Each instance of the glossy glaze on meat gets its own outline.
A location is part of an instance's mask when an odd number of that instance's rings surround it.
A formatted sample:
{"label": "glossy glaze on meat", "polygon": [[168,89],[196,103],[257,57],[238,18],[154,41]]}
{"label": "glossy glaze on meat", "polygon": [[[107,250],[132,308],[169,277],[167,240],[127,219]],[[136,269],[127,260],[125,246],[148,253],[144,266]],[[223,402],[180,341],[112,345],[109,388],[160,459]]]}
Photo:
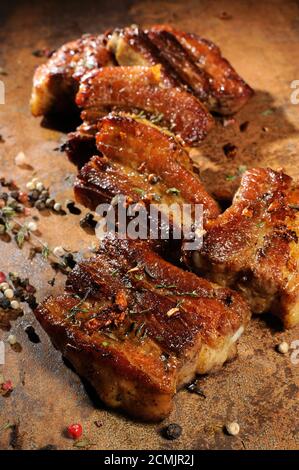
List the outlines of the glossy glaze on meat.
{"label": "glossy glaze on meat", "polygon": [[299,246],[298,242],[299,230],[299,190],[290,177],[281,172],[268,169],[257,168],[247,171],[243,176],[240,188],[234,198],[232,206],[215,220],[210,222],[205,236],[202,252],[194,254],[193,261],[201,273],[218,283],[225,286],[232,286],[242,292],[248,300],[254,312],[259,313],[266,311],[271,311],[279,316],[286,327],[295,326],[299,321]]}
{"label": "glossy glaze on meat", "polygon": [[137,27],[131,27],[120,30],[115,30],[111,35],[108,41],[108,47],[114,54],[119,65],[146,65],[161,64],[163,78],[166,84],[173,83],[192,92],[205,103],[210,111],[226,115],[234,113],[244,106],[253,94],[253,91],[237,73],[228,61],[222,57],[220,49],[210,41],[202,38],[195,34],[191,34],[174,28],[169,25],[155,25],[144,31]]}
{"label": "glossy glaze on meat", "polygon": [[185,142],[191,145],[195,145],[205,137],[213,125],[213,119],[206,109],[196,97],[178,87],[165,87],[161,78],[161,65],[150,67],[137,66],[127,67],[106,67],[87,74],[81,82],[80,88],[76,98],[77,105],[85,111],[83,118],[89,122],[93,122],[98,119],[97,112],[103,109],[116,107],[127,111],[136,109],[145,111],[156,117],[162,125],[166,125]]}
{"label": "glossy glaze on meat", "polygon": [[118,65],[125,66],[150,66],[160,64],[161,66],[161,76],[165,85],[174,87],[183,85],[181,80],[175,69],[165,60],[157,47],[153,43],[148,36],[140,27],[134,25],[123,29],[116,29],[112,31],[107,42],[107,46],[108,48],[114,56]]}
{"label": "glossy glaze on meat", "polygon": [[154,421],[162,419],[171,412],[173,396],[177,390],[194,378],[195,373],[206,373],[219,368],[227,360],[235,355],[237,341],[249,320],[250,315],[247,305],[239,295],[228,289],[219,287],[188,272],[183,271],[163,260],[147,242],[124,240],[106,239],[97,256],[78,265],[69,276],[66,285],[66,293],[55,299],[51,297],[45,300],[36,311],[36,316],[58,349],[71,361],[78,372],[92,383],[102,400],[111,407],[120,408],[139,418]]}
{"label": "glossy glaze on meat", "polygon": [[64,113],[68,110],[73,110],[75,103],[75,96],[79,86],[80,79],[86,72],[99,67],[110,65],[114,63],[113,57],[106,47],[107,38],[106,35],[97,35],[97,36],[86,34],[79,39],[68,43],[59,48],[46,63],[38,67],[34,75],[32,92],[30,105],[32,114],[36,116],[46,115],[52,112],[57,112]]}
{"label": "glossy glaze on meat", "polygon": [[175,138],[143,119],[134,119],[130,117],[110,115],[102,119],[98,126],[99,130],[96,136],[97,148],[104,157],[96,156],[82,168],[75,184],[75,194],[78,201],[93,209],[100,203],[119,194],[127,196],[134,203],[142,201],[146,203],[170,205],[176,203],[182,207],[184,203],[191,204],[194,210],[195,204],[202,204],[204,221],[218,216],[219,210],[217,204],[210,195],[206,192],[198,174],[196,174],[188,154]]}

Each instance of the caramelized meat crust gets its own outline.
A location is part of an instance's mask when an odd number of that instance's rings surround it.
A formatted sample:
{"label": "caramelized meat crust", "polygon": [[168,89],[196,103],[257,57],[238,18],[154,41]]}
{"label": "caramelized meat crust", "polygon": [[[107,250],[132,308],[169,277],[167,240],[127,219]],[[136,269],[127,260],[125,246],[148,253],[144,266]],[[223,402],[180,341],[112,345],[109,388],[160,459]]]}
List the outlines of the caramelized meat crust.
{"label": "caramelized meat crust", "polygon": [[75,131],[68,134],[66,142],[63,145],[62,150],[65,151],[70,161],[75,164],[80,169],[84,164],[88,162],[93,155],[97,155],[98,151],[96,145],[95,137],[97,130],[97,125],[90,125],[87,123],[83,123]]}
{"label": "caramelized meat crust", "polygon": [[216,369],[235,354],[236,343],[250,317],[249,309],[241,296],[228,289],[219,287],[188,272],[183,271],[163,260],[146,241],[119,240],[108,238],[103,243],[97,256],[76,266],[67,281],[65,294],[55,299],[51,297],[45,300],[37,309],[36,316],[55,344],[73,364],[79,373],[92,383],[102,400],[110,406],[122,409],[133,415],[146,420],[157,421],[168,415],[172,407],[172,398],[176,391],[191,380],[196,373],[206,373]]}
{"label": "caramelized meat crust", "polygon": [[186,50],[172,33],[166,30],[153,29],[146,32],[151,41],[155,44],[163,58],[167,60],[180,77],[182,84],[185,84],[189,90],[193,92],[200,100],[207,102],[208,100],[210,87],[209,84],[209,78],[205,72],[195,64],[187,49]]}
{"label": "caramelized meat crust", "polygon": [[180,87],[184,90],[189,91],[205,102],[210,110],[223,114],[230,114],[235,112],[243,106],[253,94],[252,90],[239,76],[227,60],[222,57],[219,48],[212,43],[196,35],[177,30],[168,25],[157,25],[145,31],[135,26],[129,27],[121,30],[117,29],[101,35],[84,35],[80,39],[65,44],[44,64],[37,68],[34,76],[31,100],[31,111],[34,116],[44,115],[54,112],[64,113],[76,109],[74,99],[81,79],[85,73],[108,65],[139,66],[149,66],[160,65],[160,80],[164,86],[173,88]]}
{"label": "caramelized meat crust", "polygon": [[[253,90],[237,73],[228,61],[222,57],[220,49],[213,43],[195,34],[188,33],[174,28],[169,25],[157,25],[150,28],[147,33],[152,40],[163,52],[163,57],[173,64],[176,70],[184,74],[185,80],[191,88],[207,105],[210,111],[216,112],[225,115],[233,114],[246,104],[253,94]],[[194,72],[194,66],[202,73],[197,75]],[[193,63],[193,68],[188,64]],[[178,45],[178,43],[181,47],[181,51]]]}
{"label": "caramelized meat crust", "polygon": [[125,110],[143,110],[155,116],[156,120],[167,126],[187,144],[196,145],[205,137],[214,124],[213,119],[206,109],[196,97],[181,88],[173,87],[165,87],[161,78],[161,65],[150,67],[137,66],[127,67],[106,67],[86,75],[82,81],[76,99],[77,105],[84,109],[83,118],[89,122],[98,119],[98,109],[101,113],[104,108],[112,108],[116,107]]}
{"label": "caramelized meat crust", "polygon": [[270,169],[257,168],[247,171],[242,179],[240,188],[236,194],[231,207],[209,224],[201,252],[194,255],[193,261],[201,273],[205,273],[209,278],[222,285],[231,286],[241,291],[249,302],[254,312],[259,313],[266,311],[271,311],[279,316],[287,328],[299,323],[299,269],[298,265],[299,253],[298,237],[299,233],[299,190],[290,177],[281,172],[277,172]]}
{"label": "caramelized meat crust", "polygon": [[107,43],[107,47],[113,54],[118,65],[125,66],[152,66],[158,64],[161,66],[161,77],[165,85],[175,87],[183,85],[176,70],[172,68],[170,64],[165,60],[157,47],[153,43],[142,29],[137,26],[133,26],[122,29],[117,29],[112,32]]}
{"label": "caramelized meat crust", "polygon": [[81,77],[87,72],[93,69],[112,64],[114,63],[113,57],[106,47],[107,35],[99,35],[95,36],[87,34],[83,36],[79,39],[68,43],[64,45],[54,53],[47,63],[40,66],[36,69],[33,80],[33,86],[30,104],[32,115],[37,116],[45,115],[53,112],[62,112],[74,108],[75,95],[78,89]]}
{"label": "caramelized meat crust", "polygon": [[167,202],[170,204],[174,202],[196,204],[202,204],[205,218],[215,218],[219,213],[218,205],[206,191],[199,177],[195,172],[193,165],[187,152],[174,137],[144,120],[120,116],[109,116],[102,119],[98,126],[99,130],[96,137],[98,150],[112,160],[117,161],[135,171],[140,171],[141,167],[144,178],[148,180],[149,175],[156,176],[157,183],[154,183],[155,188],[159,190],[159,183],[165,183],[165,193],[159,194],[165,201],[165,196],[168,195]]}
{"label": "caramelized meat crust", "polygon": [[120,30],[115,30],[111,35],[108,41],[108,47],[114,54],[118,65],[136,65],[151,66],[155,64],[161,64],[161,74],[165,84],[169,86],[180,86],[192,92],[207,105],[209,110],[220,114],[228,115],[234,113],[244,106],[253,94],[252,90],[237,73],[228,61],[222,57],[220,49],[213,43],[195,34],[186,33],[167,25],[155,25],[144,31],[137,27],[131,27]]}
{"label": "caramelized meat crust", "polygon": [[74,186],[76,200],[93,210],[101,203],[111,201],[116,195],[125,195],[132,204],[141,203],[146,205],[151,204],[161,209],[160,213],[171,217],[170,223],[181,230],[181,213],[174,212],[167,214],[163,212],[163,204],[169,209],[174,203],[183,210],[183,204],[191,204],[190,216],[184,212],[184,220],[187,225],[187,216],[191,217],[190,226],[194,223],[195,204],[201,204],[203,208],[203,222],[218,216],[219,210],[217,204],[210,195],[206,192],[198,174],[196,174],[188,154],[176,140],[173,136],[169,135],[147,121],[142,119],[134,119],[130,117],[110,115],[102,119],[98,125],[99,131],[96,136],[97,147],[101,155],[92,158],[80,171]]}

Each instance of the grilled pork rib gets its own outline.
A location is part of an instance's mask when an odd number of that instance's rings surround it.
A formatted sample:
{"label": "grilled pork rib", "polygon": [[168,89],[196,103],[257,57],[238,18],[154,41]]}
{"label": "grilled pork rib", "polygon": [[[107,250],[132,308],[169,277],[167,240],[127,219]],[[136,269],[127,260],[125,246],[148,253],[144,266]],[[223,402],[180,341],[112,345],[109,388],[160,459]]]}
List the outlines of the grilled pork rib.
{"label": "grilled pork rib", "polygon": [[114,64],[113,57],[106,47],[106,43],[107,39],[106,35],[100,35],[94,36],[88,34],[75,41],[70,42],[64,45],[54,53],[47,63],[38,67],[34,75],[32,93],[30,105],[32,114],[36,116],[46,115],[52,112],[62,112],[74,108],[75,102],[75,96],[78,89],[80,80],[83,75],[90,70],[104,66]]}
{"label": "grilled pork rib", "polygon": [[166,125],[186,143],[195,145],[205,137],[213,125],[213,119],[206,109],[196,97],[178,87],[165,87],[161,77],[161,65],[150,67],[137,66],[127,67],[105,67],[87,74],[81,82],[80,88],[75,101],[79,107],[85,109],[81,116],[88,122],[94,122],[99,119],[98,112],[102,113],[103,109],[111,109],[115,107],[125,110],[143,110],[155,116],[162,125]]}
{"label": "grilled pork rib", "polygon": [[161,63],[163,77],[166,83],[170,82],[186,88],[195,93],[197,97],[203,101],[211,111],[226,115],[234,113],[244,106],[253,94],[253,90],[240,77],[227,60],[222,57],[220,50],[215,44],[196,35],[177,30],[168,25],[156,25],[145,31],[136,27],[126,28],[122,30],[115,30],[111,35],[108,41],[108,47],[113,53],[119,65],[151,65]]}
{"label": "grilled pork rib", "polygon": [[217,217],[219,210],[217,204],[206,191],[199,177],[193,170],[193,166],[188,154],[172,136],[143,119],[134,119],[129,117],[112,115],[102,119],[99,124],[99,131],[96,136],[97,149],[107,158],[95,157],[80,172],[78,181],[75,185],[75,193],[78,200],[93,209],[101,202],[105,191],[109,197],[119,194],[123,194],[130,197],[134,203],[142,199],[151,202],[164,203],[168,205],[176,203],[202,204],[204,220]]}
{"label": "grilled pork rib", "polygon": [[121,30],[117,29],[101,35],[84,35],[80,39],[65,44],[44,64],[37,68],[34,76],[31,103],[32,114],[36,116],[44,115],[54,112],[63,112],[75,109],[75,95],[81,79],[86,72],[108,65],[143,66],[151,66],[159,64],[161,68],[161,80],[165,87],[180,87],[195,93],[197,97],[204,101],[210,110],[223,114],[232,114],[241,108],[253,94],[252,90],[239,76],[227,60],[222,57],[219,48],[212,43],[196,35],[177,30],[168,25],[152,26],[147,32],[135,26]]}
{"label": "grilled pork rib", "polygon": [[98,255],[90,260],[80,263],[67,278],[66,293],[55,299],[51,297],[45,300],[37,309],[36,316],[56,346],[72,363],[78,372],[92,383],[102,400],[111,407],[120,408],[132,415],[145,420],[156,421],[165,418],[172,409],[172,398],[177,390],[194,378],[195,373],[206,373],[218,368],[235,354],[237,341],[249,320],[250,315],[247,305],[238,294],[228,289],[222,288],[168,263],[152,250],[148,242],[106,239]]}
{"label": "grilled pork rib", "polygon": [[234,198],[232,206],[219,216],[215,221],[211,221],[204,239],[202,251],[194,255],[193,260],[200,273],[223,286],[232,286],[242,292],[249,302],[253,311],[259,313],[270,311],[277,314],[282,320],[285,327],[291,327],[299,323],[299,269],[298,265],[299,253],[298,237],[299,233],[299,190],[290,177],[281,172],[259,168],[247,171],[242,178],[241,185]]}
{"label": "grilled pork rib", "polygon": [[[156,38],[156,44],[159,41],[163,50],[166,44],[174,43],[174,38],[176,39],[198,68],[206,78],[204,91],[207,95],[201,97],[211,111],[226,115],[233,114],[246,104],[253,94],[253,90],[237,73],[228,61],[222,57],[220,49],[214,43],[195,34],[185,32],[174,28],[169,25],[156,25],[147,32],[152,39]],[[192,84],[193,80],[192,74],[189,79],[191,87],[196,93],[195,84]],[[170,61],[172,61],[172,52],[170,47],[169,53]],[[167,51],[163,54],[167,55]]]}
{"label": "grilled pork rib", "polygon": [[137,26],[131,26],[123,29],[116,29],[112,31],[107,42],[107,46],[115,58],[118,65],[125,66],[152,66],[158,64],[161,66],[161,76],[163,83],[167,86],[175,87],[182,86],[182,82],[176,71],[162,56],[158,48],[153,43],[142,29]]}

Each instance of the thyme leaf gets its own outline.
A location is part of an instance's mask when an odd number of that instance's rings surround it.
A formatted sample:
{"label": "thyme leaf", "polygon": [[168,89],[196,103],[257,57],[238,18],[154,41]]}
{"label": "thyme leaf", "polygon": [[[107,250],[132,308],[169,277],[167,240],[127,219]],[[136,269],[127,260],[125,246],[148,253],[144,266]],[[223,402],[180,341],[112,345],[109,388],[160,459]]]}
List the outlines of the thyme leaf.
{"label": "thyme leaf", "polygon": [[167,194],[171,194],[178,195],[180,194],[180,190],[174,187],[170,187],[172,188],[168,188],[166,191]]}
{"label": "thyme leaf", "polygon": [[69,310],[69,316],[68,314],[66,318],[69,319],[74,317],[78,312],[84,313],[88,312],[88,309],[82,308],[81,307],[82,305],[86,300],[91,291],[91,289],[88,289],[85,294],[83,298],[74,306]]}

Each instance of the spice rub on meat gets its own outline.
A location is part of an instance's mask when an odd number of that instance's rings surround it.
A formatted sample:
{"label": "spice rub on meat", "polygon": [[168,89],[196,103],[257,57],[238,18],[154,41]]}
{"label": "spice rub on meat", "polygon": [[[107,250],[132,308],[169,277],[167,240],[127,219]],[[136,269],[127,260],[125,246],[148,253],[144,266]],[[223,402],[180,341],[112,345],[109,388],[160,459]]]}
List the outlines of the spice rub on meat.
{"label": "spice rub on meat", "polygon": [[141,201],[169,205],[176,203],[182,207],[184,203],[193,204],[202,204],[204,221],[218,216],[219,210],[217,203],[206,191],[199,177],[195,170],[187,152],[174,137],[143,119],[135,119],[125,116],[111,115],[104,118],[99,122],[96,137],[97,147],[102,156],[96,156],[82,168],[75,184],[75,192],[77,200],[94,210],[100,202],[108,200],[119,194],[127,196],[134,202]]}
{"label": "spice rub on meat", "polygon": [[101,117],[104,110],[115,108],[126,111],[139,110],[147,112],[162,124],[168,127],[173,133],[178,135],[186,144],[195,145],[205,137],[214,124],[213,119],[202,103],[192,94],[180,88],[164,86],[161,76],[161,65],[149,67],[140,66],[124,67],[105,67],[87,74],[82,81],[76,99],[77,105],[83,109],[82,118],[88,122],[93,122],[99,119],[98,111]]}
{"label": "spice rub on meat", "polygon": [[299,323],[299,245],[298,241],[299,231],[299,188],[290,177],[282,172],[269,169],[256,168],[248,171],[243,176],[240,187],[234,198],[232,206],[229,208],[214,221],[210,221],[201,252],[193,254],[193,263],[199,271],[210,279],[224,286],[230,286],[239,290],[249,302],[253,311],[259,313],[266,311],[271,311],[280,317],[286,327],[291,327]]}
{"label": "spice rub on meat", "polygon": [[194,378],[196,373],[204,374],[217,369],[227,360],[235,355],[237,341],[249,320],[250,314],[246,303],[240,295],[228,289],[220,287],[172,265],[162,259],[146,241],[119,240],[106,238],[97,256],[76,266],[68,278],[65,293],[56,298],[48,297],[37,309],[36,316],[56,346],[71,362],[79,374],[90,381],[103,401],[112,408],[120,408],[132,415],[145,420],[156,421],[165,418],[172,409],[172,398],[177,390]]}

